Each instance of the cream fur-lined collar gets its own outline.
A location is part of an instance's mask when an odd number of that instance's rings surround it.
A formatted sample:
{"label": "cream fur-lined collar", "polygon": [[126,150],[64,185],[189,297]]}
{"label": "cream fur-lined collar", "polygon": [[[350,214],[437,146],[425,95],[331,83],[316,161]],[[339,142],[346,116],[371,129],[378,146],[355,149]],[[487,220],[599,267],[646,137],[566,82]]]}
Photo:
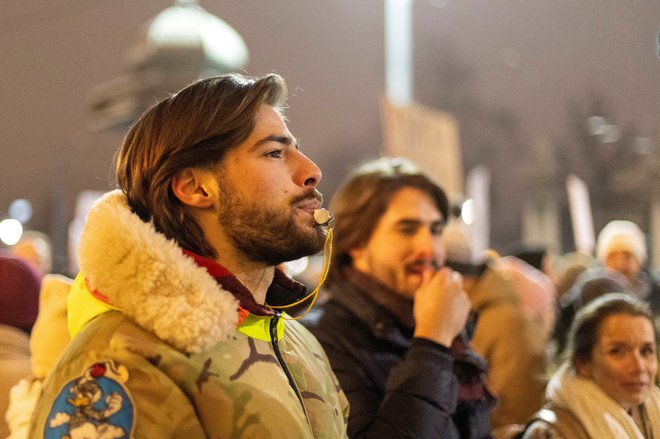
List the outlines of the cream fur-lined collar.
{"label": "cream fur-lined collar", "polygon": [[144,222],[132,212],[123,193],[117,189],[106,194],[94,204],[89,212],[79,248],[80,269],[85,273],[89,287],[106,296],[110,305],[119,309],[139,325],[176,348],[187,352],[198,353],[208,349],[218,342],[234,334],[236,330],[238,302],[230,292],[221,288],[205,269],[196,265],[193,259],[185,255],[177,244],[156,231],[152,224]]}

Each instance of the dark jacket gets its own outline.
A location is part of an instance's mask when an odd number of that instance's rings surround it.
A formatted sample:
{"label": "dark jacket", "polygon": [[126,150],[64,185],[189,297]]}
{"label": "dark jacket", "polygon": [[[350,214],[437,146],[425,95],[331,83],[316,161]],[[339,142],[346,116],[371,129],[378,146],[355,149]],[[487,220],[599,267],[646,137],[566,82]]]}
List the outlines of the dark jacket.
{"label": "dark jacket", "polygon": [[350,402],[348,433],[351,438],[490,438],[489,412],[495,401],[485,383],[485,366],[483,360],[472,351],[467,343],[458,337],[450,349],[426,339],[413,338],[412,303],[389,291],[369,277],[352,270],[347,270],[348,280],[327,291],[332,298],[323,305],[321,317],[316,321],[305,321],[324,347],[334,371]]}

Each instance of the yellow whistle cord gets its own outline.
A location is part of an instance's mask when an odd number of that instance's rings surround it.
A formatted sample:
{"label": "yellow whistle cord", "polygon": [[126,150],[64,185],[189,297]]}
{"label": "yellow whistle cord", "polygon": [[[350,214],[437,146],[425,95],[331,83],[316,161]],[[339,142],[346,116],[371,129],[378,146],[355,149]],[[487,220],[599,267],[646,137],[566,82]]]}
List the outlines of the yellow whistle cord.
{"label": "yellow whistle cord", "polygon": [[310,312],[318,297],[319,290],[325,281],[329,272],[331,255],[332,255],[332,245],[333,229],[328,227],[328,231],[324,245],[323,252],[322,272],[318,284],[315,289],[304,297],[291,304],[280,306],[271,306],[272,309],[281,310],[292,308],[306,301],[311,298],[312,299],[304,313],[295,317],[290,317],[283,315],[282,318],[289,320],[298,320],[304,317]]}

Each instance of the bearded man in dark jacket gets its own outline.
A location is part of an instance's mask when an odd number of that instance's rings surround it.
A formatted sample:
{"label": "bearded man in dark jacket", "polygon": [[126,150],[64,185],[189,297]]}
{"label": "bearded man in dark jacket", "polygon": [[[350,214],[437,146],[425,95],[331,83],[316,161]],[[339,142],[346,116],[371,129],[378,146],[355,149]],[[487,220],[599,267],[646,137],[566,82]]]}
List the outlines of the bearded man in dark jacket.
{"label": "bearded man in dark jacket", "polygon": [[445,249],[440,238],[448,213],[448,200],[442,189],[412,163],[401,158],[381,158],[357,168],[342,185],[332,202],[331,209],[335,215],[334,247],[327,288],[321,295],[327,298],[320,317],[306,321],[325,349],[338,379],[350,402],[348,433],[351,438],[490,438],[489,413],[495,401],[486,384],[484,361],[468,346],[470,300],[462,287],[460,274],[443,267]]}

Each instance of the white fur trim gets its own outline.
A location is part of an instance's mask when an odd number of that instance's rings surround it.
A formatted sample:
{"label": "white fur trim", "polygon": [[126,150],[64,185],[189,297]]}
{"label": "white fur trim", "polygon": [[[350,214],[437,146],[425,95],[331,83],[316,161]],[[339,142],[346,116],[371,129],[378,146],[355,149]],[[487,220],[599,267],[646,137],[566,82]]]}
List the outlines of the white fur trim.
{"label": "white fur trim", "polygon": [[221,288],[205,269],[196,265],[192,259],[184,254],[177,244],[156,231],[153,224],[144,222],[130,210],[125,195],[116,189],[100,198],[89,212],[79,248],[80,267],[87,277],[90,286],[109,298],[110,303],[143,327],[179,350],[196,353],[206,350],[235,333],[238,316],[237,311],[238,303],[231,293]]}

